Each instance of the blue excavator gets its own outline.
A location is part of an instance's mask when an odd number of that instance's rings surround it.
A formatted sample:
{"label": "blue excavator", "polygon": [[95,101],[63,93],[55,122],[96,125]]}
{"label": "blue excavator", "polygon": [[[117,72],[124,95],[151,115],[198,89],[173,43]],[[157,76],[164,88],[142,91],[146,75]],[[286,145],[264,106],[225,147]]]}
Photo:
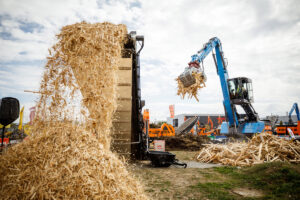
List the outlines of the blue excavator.
{"label": "blue excavator", "polygon": [[[198,73],[202,75],[203,80],[206,80],[206,76],[204,72],[203,60],[205,59],[210,52],[212,52],[214,62],[216,66],[216,70],[220,80],[224,101],[223,99],[223,103],[226,117],[227,120],[221,124],[220,134],[226,134],[229,136],[242,136],[242,137],[246,136],[251,137],[253,134],[262,132],[265,126],[264,122],[259,120],[259,116],[258,115],[251,104],[254,102],[253,97],[253,92],[252,83],[251,79],[245,77],[229,78],[228,71],[227,61],[224,57],[221,41],[216,37],[209,40],[200,51],[197,52],[197,54],[192,55],[191,60],[188,64],[184,71],[179,77],[180,80],[184,86],[184,87],[188,87],[196,83],[194,73]],[[237,113],[237,106],[242,107],[243,113]]]}
{"label": "blue excavator", "polygon": [[300,121],[300,117],[298,104],[296,103],[294,103],[289,113],[289,123],[290,125],[294,125],[294,123],[292,119],[292,115],[295,110],[295,112],[297,117],[298,123]]}

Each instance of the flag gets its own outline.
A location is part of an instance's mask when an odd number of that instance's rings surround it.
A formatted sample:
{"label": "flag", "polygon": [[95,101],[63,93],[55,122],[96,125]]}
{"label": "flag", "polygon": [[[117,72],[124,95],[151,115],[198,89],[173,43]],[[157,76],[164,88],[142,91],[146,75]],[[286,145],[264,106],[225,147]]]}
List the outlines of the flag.
{"label": "flag", "polygon": [[29,117],[30,119],[30,123],[28,123],[32,125],[35,115],[36,110],[35,107],[31,107],[30,109],[30,113]]}
{"label": "flag", "polygon": [[170,115],[171,118],[174,118],[175,107],[174,103],[173,105],[169,105]]}

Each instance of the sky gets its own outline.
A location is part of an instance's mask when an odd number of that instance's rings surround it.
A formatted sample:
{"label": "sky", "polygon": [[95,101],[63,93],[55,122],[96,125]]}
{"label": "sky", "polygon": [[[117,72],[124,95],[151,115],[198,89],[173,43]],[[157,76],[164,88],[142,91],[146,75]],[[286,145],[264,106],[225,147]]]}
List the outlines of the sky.
{"label": "sky", "polygon": [[216,0],[212,1],[202,0],[142,0],[138,1],[130,0],[38,0],[0,0],[0,98],[8,96],[19,98],[21,106],[25,106],[25,123],[29,118],[29,108],[35,105],[37,94],[23,92],[26,90],[38,91],[39,86],[49,48],[57,41],[55,37],[63,26],[83,21],[92,23],[108,21],[117,24],[123,23],[127,25],[128,31],[137,31],[137,35],[145,35],[145,46],[141,53],[141,71],[142,97],[146,102],[146,108],[150,109],[150,121],[165,120],[170,115],[168,105],[175,104],[175,114],[189,113],[210,114],[224,114],[220,82],[211,55],[208,55],[204,62],[205,72],[207,76],[206,87],[199,91],[199,102],[193,99],[181,99],[177,94],[177,84],[175,79],[185,68],[193,55],[212,37],[217,37],[221,40],[224,53],[228,61],[228,71],[230,78],[237,77],[247,77],[253,80],[254,100],[253,106],[261,118],[269,114],[284,115],[291,109],[293,102],[300,102],[300,1],[294,0]]}

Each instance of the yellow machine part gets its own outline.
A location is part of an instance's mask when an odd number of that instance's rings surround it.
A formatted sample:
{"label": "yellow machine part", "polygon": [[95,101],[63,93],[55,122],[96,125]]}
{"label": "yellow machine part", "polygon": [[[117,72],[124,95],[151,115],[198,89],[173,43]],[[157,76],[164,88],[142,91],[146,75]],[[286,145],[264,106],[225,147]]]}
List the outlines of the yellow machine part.
{"label": "yellow machine part", "polygon": [[[6,126],[4,127],[6,128],[11,128],[11,124],[10,124]],[[3,127],[2,123],[1,125],[0,123],[0,129],[4,128]]]}
{"label": "yellow machine part", "polygon": [[[6,138],[7,137],[11,135],[12,133],[12,131],[8,131],[6,130],[11,128],[11,124],[8,125],[4,127],[6,128],[5,132],[6,131],[4,134]],[[0,130],[2,131],[3,126],[4,125],[0,124]]]}
{"label": "yellow machine part", "polygon": [[[27,135],[30,135],[30,131],[31,127],[29,124],[25,124],[23,127],[23,122],[24,110],[24,106],[23,106],[20,111],[19,117],[20,116],[18,128],[19,131],[25,131],[23,132]],[[13,131],[7,131],[6,133],[5,131],[5,136],[8,137],[12,134]],[[11,124],[8,125],[4,128],[7,128],[7,129],[11,128]],[[2,129],[3,127],[2,123],[1,125],[0,123],[0,129]]]}
{"label": "yellow machine part", "polygon": [[20,116],[18,130],[22,131],[20,130],[22,130],[23,122],[23,116],[24,110],[24,106],[23,106],[20,112]]}
{"label": "yellow machine part", "polygon": [[23,130],[26,135],[30,135],[30,131],[31,127],[29,124],[25,124],[23,127],[23,120],[24,110],[24,106],[23,106],[20,112],[20,118],[19,123],[18,130],[21,131]]}
{"label": "yellow machine part", "polygon": [[27,124],[26,123],[23,127],[24,133],[29,136],[31,132],[31,125]]}

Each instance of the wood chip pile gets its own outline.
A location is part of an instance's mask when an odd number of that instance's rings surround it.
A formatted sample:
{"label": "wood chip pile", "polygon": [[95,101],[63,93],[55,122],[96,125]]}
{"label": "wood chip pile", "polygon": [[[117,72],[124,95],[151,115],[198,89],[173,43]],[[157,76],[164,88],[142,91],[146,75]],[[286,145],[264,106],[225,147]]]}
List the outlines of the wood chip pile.
{"label": "wood chip pile", "polygon": [[219,163],[224,165],[239,166],[250,166],[255,164],[259,164],[265,162],[283,161],[292,162],[300,162],[300,141],[289,141],[270,134],[263,133],[253,137],[249,142],[236,142],[225,144],[206,144],[204,148],[195,156],[196,160],[200,162],[211,163]]}
{"label": "wood chip pile", "polygon": [[178,76],[176,79],[178,88],[177,93],[177,95],[182,97],[182,99],[184,99],[186,94],[188,94],[188,98],[192,98],[193,96],[198,102],[199,100],[197,96],[199,88],[200,89],[206,86],[205,83],[205,79],[202,73],[194,73],[192,74],[197,82],[188,87],[184,87],[184,86],[180,80]]}
{"label": "wood chip pile", "polygon": [[41,83],[40,91],[41,95],[37,107],[37,112],[32,134],[25,141],[10,148],[0,156],[0,186],[1,199],[147,199],[139,182],[128,173],[125,163],[110,151],[110,136],[112,124],[112,117],[116,107],[116,77],[115,73],[117,69],[122,47],[126,38],[127,30],[125,25],[115,25],[108,23],[101,23],[91,24],[83,22],[63,27],[61,33],[57,35],[58,42],[52,47]]}

